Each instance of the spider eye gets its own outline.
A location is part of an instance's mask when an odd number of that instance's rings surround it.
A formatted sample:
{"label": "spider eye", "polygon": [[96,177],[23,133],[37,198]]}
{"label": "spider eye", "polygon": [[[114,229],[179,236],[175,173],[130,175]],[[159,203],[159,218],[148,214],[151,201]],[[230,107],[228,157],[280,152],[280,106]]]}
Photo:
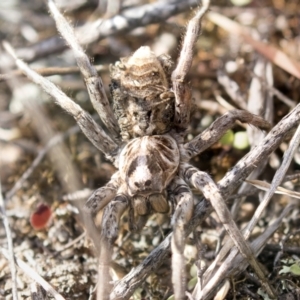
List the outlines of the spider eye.
{"label": "spider eye", "polygon": [[150,118],[152,113],[151,109],[150,111],[147,112],[147,118]]}
{"label": "spider eye", "polygon": [[151,180],[147,180],[145,183],[145,186],[150,186],[152,182]]}

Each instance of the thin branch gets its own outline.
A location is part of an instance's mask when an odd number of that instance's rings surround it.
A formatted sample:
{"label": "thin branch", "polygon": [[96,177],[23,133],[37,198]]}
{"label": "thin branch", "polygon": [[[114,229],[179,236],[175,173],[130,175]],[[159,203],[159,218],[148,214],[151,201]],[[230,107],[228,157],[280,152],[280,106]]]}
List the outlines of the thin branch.
{"label": "thin branch", "polygon": [[59,249],[54,253],[53,257],[57,255],[61,252],[65,251],[66,249],[70,248],[81,240],[86,237],[86,232],[84,232],[76,238],[65,245]]}

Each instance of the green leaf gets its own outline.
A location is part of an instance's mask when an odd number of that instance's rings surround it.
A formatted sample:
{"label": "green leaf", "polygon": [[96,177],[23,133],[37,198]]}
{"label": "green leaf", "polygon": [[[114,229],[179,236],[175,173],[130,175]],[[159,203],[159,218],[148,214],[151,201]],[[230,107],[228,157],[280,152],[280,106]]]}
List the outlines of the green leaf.
{"label": "green leaf", "polygon": [[280,261],[284,264],[291,264],[295,263],[295,260],[291,258],[287,258],[289,259],[283,259]]}
{"label": "green leaf", "polygon": [[294,264],[290,267],[290,271],[293,275],[300,276],[300,268],[299,264]]}
{"label": "green leaf", "polygon": [[279,274],[283,274],[290,273],[290,267],[288,266],[283,266],[281,270],[280,269]]}

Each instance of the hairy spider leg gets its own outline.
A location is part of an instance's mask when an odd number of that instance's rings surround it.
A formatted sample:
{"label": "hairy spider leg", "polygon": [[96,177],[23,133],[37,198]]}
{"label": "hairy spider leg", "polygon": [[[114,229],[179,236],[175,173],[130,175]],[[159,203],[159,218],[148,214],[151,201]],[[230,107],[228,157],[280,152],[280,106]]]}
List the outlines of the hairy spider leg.
{"label": "hairy spider leg", "polygon": [[95,216],[116,196],[117,191],[119,184],[119,172],[116,172],[112,177],[110,181],[104,186],[95,190],[92,194],[88,199],[86,203],[84,208],[86,212],[90,215]]}
{"label": "hairy spider leg", "polygon": [[67,42],[72,50],[78,65],[82,74],[84,78],[89,95],[94,108],[97,112],[110,133],[114,138],[118,139],[120,134],[120,130],[115,116],[110,105],[106,94],[104,88],[102,80],[98,75],[96,68],[91,64],[89,59],[82,48],[77,40],[73,27],[68,23],[64,17],[60,12],[52,0],[48,0],[48,5],[51,13],[55,21],[58,30],[62,36]]}
{"label": "hairy spider leg", "polygon": [[176,126],[180,129],[185,130],[188,128],[190,122],[191,100],[191,93],[190,88],[187,81],[187,75],[191,67],[193,58],[193,52],[194,46],[200,34],[201,30],[201,21],[207,11],[209,7],[210,1],[208,0],[203,0],[202,5],[193,18],[189,21],[177,65],[171,76],[173,84],[173,91],[175,95],[175,118],[174,122]]}
{"label": "hairy spider leg", "polygon": [[188,160],[195,156],[199,154],[210,147],[215,143],[230,129],[234,126],[236,121],[239,121],[243,123],[247,123],[267,131],[271,127],[270,123],[265,120],[261,117],[244,110],[233,110],[228,112],[220,117],[215,121],[206,129],[198,135],[192,140],[184,145],[185,152],[184,155],[186,158]]}
{"label": "hairy spider leg", "polygon": [[15,60],[15,62],[18,67],[30,80],[34,82],[38,85],[47,93],[55,99],[56,104],[60,106],[63,110],[70,114],[76,121],[82,131],[95,147],[105,154],[108,159],[114,161],[118,145],[93,119],[90,114],[85,111],[55,85],[50,81],[34,71],[25,63],[17,57],[15,52],[8,42],[4,42],[3,45],[6,50]]}

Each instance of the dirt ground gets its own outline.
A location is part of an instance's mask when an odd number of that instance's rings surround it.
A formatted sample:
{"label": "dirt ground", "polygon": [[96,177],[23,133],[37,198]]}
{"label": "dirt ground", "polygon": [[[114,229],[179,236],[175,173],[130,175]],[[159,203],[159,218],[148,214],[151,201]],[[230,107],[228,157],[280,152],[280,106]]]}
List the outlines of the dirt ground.
{"label": "dirt ground", "polygon": [[[35,280],[30,276],[36,272],[66,299],[94,299],[97,280],[97,261],[92,243],[88,238],[83,226],[82,211],[83,204],[92,191],[108,182],[115,169],[78,129],[74,120],[57,106],[52,99],[33,83],[18,73],[15,66],[2,47],[0,57],[0,177],[5,210],[1,207],[3,224],[0,229],[0,299],[12,299],[13,283],[9,260],[6,256],[9,239],[5,226],[6,214],[10,229],[14,255],[35,271],[21,268],[18,262],[16,279],[19,299],[31,299]],[[206,128],[221,115],[232,109],[247,109],[264,117],[274,126],[296,106],[300,98],[300,85],[299,78],[261,54],[236,33],[229,32],[205,17],[201,35],[196,44],[193,64],[189,76],[193,97],[193,115],[187,139],[191,139]],[[47,4],[42,1],[7,0],[0,3],[0,39],[10,41],[19,56],[44,74],[93,116],[101,124],[92,107],[82,77],[76,68],[71,70],[65,68],[77,66],[74,56],[59,37],[53,20],[48,12]],[[279,299],[300,299],[300,260],[299,201],[288,193],[275,195],[261,216],[252,233],[250,241],[260,236],[290,203],[294,208],[283,218],[275,232],[264,243],[264,247],[258,258]],[[104,38],[98,38],[84,46],[88,55],[97,67],[109,95],[109,66],[120,58],[129,55],[142,45],[148,45],[158,54],[169,53],[176,62],[187,22],[193,14],[192,8],[183,12],[147,25],[142,23],[128,31],[110,34]],[[241,6],[225,1],[212,1],[211,10],[252,29],[254,36],[284,52],[291,60],[300,63],[300,2],[295,0],[251,1],[246,5]],[[172,231],[169,215],[152,215],[140,233],[129,232],[128,216],[124,215],[120,225],[120,232],[114,248],[114,279],[119,280],[142,262]],[[209,174],[217,182],[268,133],[239,123],[220,141],[193,159],[195,166]],[[224,240],[223,226],[213,212],[188,237],[185,251],[188,277],[188,290],[191,294],[198,278],[211,263]],[[170,252],[164,262],[139,284],[131,299],[173,299]],[[230,288],[220,299],[269,299],[250,267],[243,271],[230,274],[228,281]],[[76,28],[100,18],[108,19],[115,15],[114,8],[106,12],[105,4],[85,0],[69,3],[61,1],[62,10]],[[232,207],[237,199],[242,199],[236,215],[237,224],[242,228],[248,223],[263,197],[263,191],[249,186],[235,190],[228,203]],[[284,153],[289,147],[291,133],[261,166],[256,178],[270,183],[282,162]],[[297,148],[285,175],[296,175],[285,179],[284,187],[295,192],[300,188],[297,173],[300,167],[300,153]],[[34,217],[41,222],[39,216],[51,209],[51,216],[47,225],[40,229],[35,226]],[[121,9],[133,9],[147,3],[142,1],[123,1]],[[221,84],[219,70],[226,73],[230,83]],[[230,97],[223,86],[234,87],[233,81],[238,85]],[[54,299],[48,290],[40,299]],[[83,191],[76,199],[66,195]],[[201,202],[201,195],[195,194],[195,203]],[[257,81],[254,71],[260,76]]]}

